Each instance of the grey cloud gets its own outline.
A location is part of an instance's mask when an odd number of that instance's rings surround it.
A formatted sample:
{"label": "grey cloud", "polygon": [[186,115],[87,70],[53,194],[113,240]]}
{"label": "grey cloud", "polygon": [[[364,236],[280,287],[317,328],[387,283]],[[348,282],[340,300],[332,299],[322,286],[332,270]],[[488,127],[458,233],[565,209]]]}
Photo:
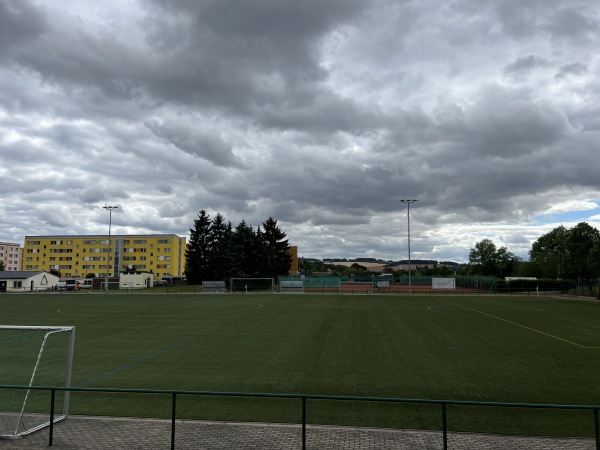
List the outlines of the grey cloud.
{"label": "grey cloud", "polygon": [[[186,235],[199,209],[222,213],[233,222],[245,219],[255,227],[271,215],[280,221],[290,240],[306,256],[388,256],[404,259],[406,214],[397,199],[408,196],[419,199],[414,215],[415,254],[436,259],[464,259],[476,239],[486,236],[521,250],[533,236],[523,224],[561,197],[600,198],[594,163],[600,127],[596,98],[600,90],[589,55],[598,47],[597,15],[586,0],[396,2],[390,1],[309,1],[290,4],[273,0],[139,1],[133,9],[129,3],[102,3],[103,14],[87,13],[85,2],[70,12],[60,1],[0,2],[0,124],[0,184],[4,200],[0,206],[0,227],[6,238],[25,234],[106,232],[106,216],[100,206],[107,202],[121,204],[114,226],[122,232],[173,232]],[[508,222],[517,224],[514,234],[497,225]],[[56,216],[67,205],[70,209],[64,220]],[[48,209],[30,207],[42,201]]]}
{"label": "grey cloud", "polygon": [[16,46],[26,45],[39,36],[44,33],[48,26],[44,11],[35,7],[29,2],[25,0],[17,2],[5,1],[0,2],[0,41],[4,50],[0,50],[0,54],[4,53]]}
{"label": "grey cloud", "polygon": [[575,63],[567,64],[560,67],[558,71],[555,75],[555,78],[559,79],[563,79],[571,75],[575,76],[582,75],[588,73],[588,65],[578,62]]}
{"label": "grey cloud", "polygon": [[217,166],[226,167],[244,168],[246,165],[235,156],[231,147],[219,136],[207,134],[189,128],[171,124],[167,124],[156,121],[148,121],[144,125],[158,137],[165,140],[186,153],[206,160]]}
{"label": "grey cloud", "polygon": [[589,35],[598,32],[599,24],[600,19],[595,11],[591,8],[589,3],[581,8],[568,8],[560,9],[552,14],[548,23],[543,28],[547,30],[554,36],[558,38],[566,38],[580,40],[587,40]]}
{"label": "grey cloud", "polygon": [[550,65],[549,61],[534,55],[530,55],[518,58],[516,61],[504,67],[503,72],[505,75],[516,81],[525,79],[528,74],[537,68],[544,68]]}

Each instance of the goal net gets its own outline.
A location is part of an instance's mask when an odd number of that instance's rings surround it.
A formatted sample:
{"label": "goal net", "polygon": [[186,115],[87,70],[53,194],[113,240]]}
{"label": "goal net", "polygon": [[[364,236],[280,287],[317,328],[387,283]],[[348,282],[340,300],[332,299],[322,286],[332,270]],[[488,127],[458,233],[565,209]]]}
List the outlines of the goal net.
{"label": "goal net", "polygon": [[226,291],[226,285],[225,281],[203,281],[202,284],[202,292],[205,293],[225,293]]}
{"label": "goal net", "polygon": [[[22,386],[26,387],[35,386],[70,387],[70,383],[74,344],[75,327],[11,326],[0,325],[0,383],[4,385]],[[49,390],[4,388],[0,390],[0,438],[15,439],[38,430],[50,424],[51,410],[51,395]],[[55,394],[54,411],[54,423],[68,416],[69,391],[57,390]]]}
{"label": "goal net", "polygon": [[432,278],[432,289],[455,289],[455,278]]}
{"label": "goal net", "polygon": [[274,293],[274,278],[230,278],[230,292],[256,292],[254,293],[263,292],[267,292]]}

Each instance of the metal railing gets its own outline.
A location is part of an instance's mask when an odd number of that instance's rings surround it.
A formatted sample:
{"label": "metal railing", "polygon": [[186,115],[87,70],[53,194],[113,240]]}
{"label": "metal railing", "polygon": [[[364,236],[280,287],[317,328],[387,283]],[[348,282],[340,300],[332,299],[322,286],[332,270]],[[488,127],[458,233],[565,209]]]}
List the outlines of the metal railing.
{"label": "metal railing", "polygon": [[22,389],[50,391],[50,418],[48,446],[53,446],[55,397],[57,391],[82,392],[122,393],[145,394],[156,394],[169,395],[171,399],[171,427],[171,449],[175,449],[176,435],[177,395],[271,398],[295,399],[301,401],[301,432],[302,450],[306,449],[307,404],[309,400],[350,401],[396,403],[440,405],[441,415],[443,449],[448,450],[447,405],[487,407],[516,408],[568,410],[592,411],[596,450],[600,450],[600,429],[599,416],[600,406],[520,403],[463,401],[457,400],[439,400],[375,397],[341,396],[296,394],[255,393],[178,390],[133,389],[115,388],[94,388],[72,387],[38,386],[0,385],[0,389]]}

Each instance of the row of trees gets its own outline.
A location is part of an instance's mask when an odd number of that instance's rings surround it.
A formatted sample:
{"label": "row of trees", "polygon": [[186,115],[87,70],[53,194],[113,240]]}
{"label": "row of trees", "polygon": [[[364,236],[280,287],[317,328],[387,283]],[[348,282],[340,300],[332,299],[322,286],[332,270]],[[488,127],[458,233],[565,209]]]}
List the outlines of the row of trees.
{"label": "row of trees", "polygon": [[562,225],[543,235],[534,242],[529,253],[530,261],[525,261],[508,251],[506,247],[497,248],[491,240],[485,239],[477,243],[469,255],[469,273],[500,277],[511,276],[527,276],[552,279],[589,280],[600,277],[600,231],[583,221],[572,228],[568,229]]}
{"label": "row of trees", "polygon": [[219,212],[212,218],[202,209],[194,223],[194,228],[190,229],[190,237],[187,249],[185,253],[186,263],[185,273],[189,284],[196,284],[202,281],[217,280],[224,280],[234,277],[275,277],[288,274],[292,262],[289,242],[285,239],[286,235],[278,226],[276,220],[270,217],[255,230],[243,220],[234,228]]}

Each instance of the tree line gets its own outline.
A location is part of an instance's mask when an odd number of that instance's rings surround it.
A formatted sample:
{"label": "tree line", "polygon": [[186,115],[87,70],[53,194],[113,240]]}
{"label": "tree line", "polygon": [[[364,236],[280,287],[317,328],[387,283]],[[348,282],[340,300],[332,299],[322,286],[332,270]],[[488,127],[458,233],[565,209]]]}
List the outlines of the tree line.
{"label": "tree line", "polygon": [[491,240],[485,239],[477,243],[471,250],[469,256],[469,273],[474,274],[489,275],[498,277],[515,276],[525,276],[551,279],[590,280],[600,277],[600,231],[583,221],[572,228],[568,229],[562,225],[543,235],[534,242],[529,253],[529,261],[524,261],[512,253],[505,247],[497,248]]}
{"label": "tree line", "polygon": [[250,277],[255,278],[274,277],[288,274],[292,263],[289,244],[285,234],[278,226],[276,220],[270,217],[255,230],[243,220],[234,229],[230,221],[226,221],[223,215],[218,213],[212,218],[202,209],[194,223],[194,227],[190,229],[190,237],[185,254],[185,274],[189,284],[198,284],[203,281],[227,280],[231,278],[243,278]]}

